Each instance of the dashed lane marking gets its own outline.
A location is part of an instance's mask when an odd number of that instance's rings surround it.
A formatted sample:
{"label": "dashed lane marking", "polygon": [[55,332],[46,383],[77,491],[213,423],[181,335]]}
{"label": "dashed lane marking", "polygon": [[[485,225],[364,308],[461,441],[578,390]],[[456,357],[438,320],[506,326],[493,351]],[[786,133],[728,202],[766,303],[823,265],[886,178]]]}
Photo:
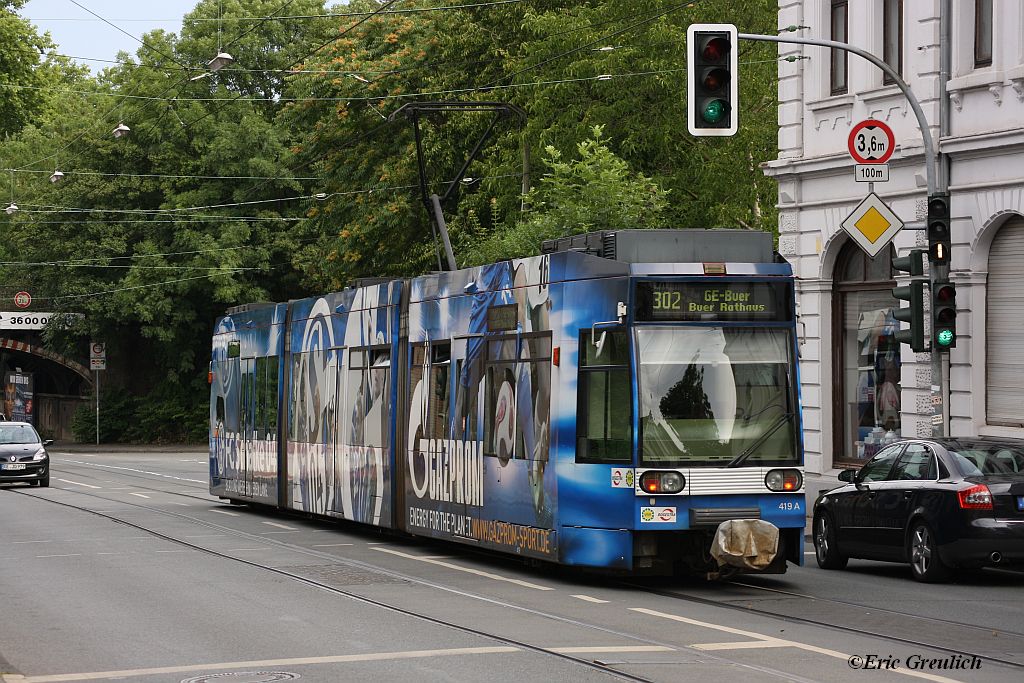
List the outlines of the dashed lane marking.
{"label": "dashed lane marking", "polygon": [[241,516],[237,513],[231,512],[229,511],[212,508],[211,511],[214,512],[227,515],[230,516]]}
{"label": "dashed lane marking", "polygon": [[430,558],[425,556],[417,556],[387,548],[374,547],[373,550],[387,553],[413,560],[425,562],[455,570],[480,576],[491,579],[510,583],[532,589],[545,591],[554,590],[553,588],[521,580],[503,576]]}
{"label": "dashed lane marking", "polygon": [[604,604],[609,602],[609,601],[585,595],[581,594],[572,595],[572,597],[585,601],[593,603]]}
{"label": "dashed lane marking", "polygon": [[583,653],[631,653],[654,652],[668,652],[675,651],[675,649],[667,646],[579,646],[575,647],[567,647],[545,648],[549,652],[564,654]]}
{"label": "dashed lane marking", "polygon": [[189,672],[205,672],[228,669],[243,669],[357,662],[398,660],[407,659],[454,656],[501,654],[523,652],[518,648],[507,646],[440,649],[374,653],[298,658],[214,663],[125,670],[27,676],[10,674],[0,674],[0,679],[6,683],[58,683],[93,680],[111,680],[163,674],[179,674]]}
{"label": "dashed lane marking", "polygon": [[350,543],[333,543],[331,544],[315,544],[311,547],[332,547],[351,546],[354,544]]}
{"label": "dashed lane marking", "polygon": [[81,486],[93,489],[101,489],[102,487],[65,479],[56,479],[59,481],[77,486]]}
{"label": "dashed lane marking", "polygon": [[88,463],[72,460],[65,460],[65,462],[76,464],[80,464],[107,469],[139,473],[182,481],[205,484],[208,484],[207,480],[200,480],[170,475],[164,473],[126,467],[107,465],[95,463]]}
{"label": "dashed lane marking", "polygon": [[145,494],[139,493],[132,493],[129,495],[131,495],[147,499],[151,499],[151,496]]}
{"label": "dashed lane marking", "polygon": [[262,523],[269,526],[290,531],[299,531],[299,529],[283,524],[270,521],[263,521]]}
{"label": "dashed lane marking", "polygon": [[81,556],[81,553],[75,553],[71,554],[60,554],[42,555],[36,556],[37,559],[48,558],[64,557],[68,557]]}
{"label": "dashed lane marking", "polygon": [[[733,649],[767,647],[791,647],[828,656],[850,662],[851,655],[846,653],[805,643],[768,636],[758,633],[656,611],[644,608],[628,608],[632,611],[684,623],[747,637],[753,639],[749,644],[731,648]],[[897,667],[892,671],[905,675],[943,683],[961,683],[953,679],[918,671],[909,670],[902,667]],[[693,649],[713,649],[717,646],[726,645],[721,643],[690,644]]]}

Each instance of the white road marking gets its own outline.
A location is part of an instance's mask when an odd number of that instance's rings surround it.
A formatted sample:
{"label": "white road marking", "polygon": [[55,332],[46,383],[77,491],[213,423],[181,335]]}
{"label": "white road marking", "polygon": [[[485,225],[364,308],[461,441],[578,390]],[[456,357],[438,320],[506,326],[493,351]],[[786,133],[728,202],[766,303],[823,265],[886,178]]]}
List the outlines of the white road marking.
{"label": "white road marking", "polygon": [[20,544],[41,543],[49,543],[54,542],[51,540],[33,540],[29,541],[15,541],[11,544]]}
{"label": "white road marking", "polygon": [[206,538],[221,537],[225,534],[203,534],[201,535],[186,535],[185,538]]}
{"label": "white road marking", "polygon": [[188,550],[180,549],[175,549],[171,550],[157,550],[154,552],[159,553],[177,553],[188,552]]}
{"label": "white road marking", "polygon": [[[801,642],[783,639],[712,623],[702,621],[642,608],[628,608],[632,611],[702,627],[721,631],[754,639],[750,645],[741,647],[791,647],[821,654],[846,661],[850,660],[850,654]],[[909,676],[921,678],[942,683],[961,683],[956,680],[932,674],[897,667],[892,671]],[[695,644],[690,646],[701,650],[701,644]],[[711,643],[704,646],[723,645]]]}
{"label": "white road marking", "polygon": [[350,546],[354,545],[351,543],[336,543],[332,544],[316,544],[311,547],[333,547]]}
{"label": "white road marking", "polygon": [[594,603],[604,604],[610,601],[600,599],[585,595],[581,594],[576,595],[572,595],[572,597],[582,600]]}
{"label": "white road marking", "polygon": [[519,648],[504,646],[476,647],[373,653],[297,658],[229,662],[111,671],[25,676],[9,674],[0,674],[0,679],[8,683],[58,683],[74,681],[122,679],[150,675],[216,671],[226,669],[239,669],[346,663],[351,662],[381,661],[451,656],[501,654],[522,652]]}
{"label": "white road marking", "polygon": [[229,511],[212,508],[211,511],[214,512],[231,516],[241,516],[237,513],[231,512]]}
{"label": "white road marking", "polygon": [[93,463],[88,463],[71,460],[66,460],[67,463],[80,464],[109,469],[116,470],[140,473],[172,479],[180,481],[184,481],[196,483],[207,484],[207,480],[201,480],[179,477],[162,473],[133,468],[116,466]]}
{"label": "white road marking", "polygon": [[286,530],[293,531],[298,531],[299,529],[287,525],[274,522],[270,521],[263,521],[262,523],[269,526]]}
{"label": "white road marking", "polygon": [[224,552],[232,552],[253,551],[259,551],[268,550],[268,548],[237,548],[233,549],[228,549]]}
{"label": "white road marking", "polygon": [[47,555],[35,556],[38,558],[45,558],[64,557],[81,556],[81,553],[74,553],[72,554],[57,554]]}
{"label": "white road marking", "polygon": [[785,641],[753,640],[755,641],[722,642],[720,643],[709,643],[693,644],[689,646],[701,650],[722,650],[745,649],[767,648],[778,647],[792,647],[791,642]]}
{"label": "white road marking", "polygon": [[147,499],[151,499],[151,496],[145,494],[137,493],[132,493],[129,495],[131,495]]}
{"label": "white road marking", "polygon": [[554,590],[553,588],[495,574],[429,558],[424,556],[416,556],[391,549],[375,547],[374,550],[392,554],[409,559],[426,562],[451,569],[481,576],[492,579],[511,583],[525,587],[543,591]]}
{"label": "white road marking", "polygon": [[77,482],[72,480],[60,479],[56,480],[73,485],[82,486],[93,489],[100,489],[103,487]]}
{"label": "white road marking", "polygon": [[180,506],[191,507],[191,505],[189,504],[177,502],[173,502],[172,500],[171,504],[174,505]]}
{"label": "white road marking", "polygon": [[566,654],[575,653],[615,653],[664,652],[675,651],[675,649],[667,646],[584,646],[580,647],[544,648],[550,652]]}

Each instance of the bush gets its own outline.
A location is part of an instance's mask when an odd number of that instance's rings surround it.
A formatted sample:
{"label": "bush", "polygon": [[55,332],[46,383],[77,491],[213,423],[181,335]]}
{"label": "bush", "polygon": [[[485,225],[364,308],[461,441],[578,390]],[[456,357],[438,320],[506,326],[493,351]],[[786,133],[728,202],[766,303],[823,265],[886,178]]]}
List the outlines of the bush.
{"label": "bush", "polygon": [[[208,432],[208,408],[205,385],[197,381],[191,388],[166,383],[144,398],[135,397],[120,389],[102,390],[100,400],[100,443],[201,443],[206,441]],[[95,397],[79,406],[72,418],[72,431],[76,441],[82,443],[96,443]]]}

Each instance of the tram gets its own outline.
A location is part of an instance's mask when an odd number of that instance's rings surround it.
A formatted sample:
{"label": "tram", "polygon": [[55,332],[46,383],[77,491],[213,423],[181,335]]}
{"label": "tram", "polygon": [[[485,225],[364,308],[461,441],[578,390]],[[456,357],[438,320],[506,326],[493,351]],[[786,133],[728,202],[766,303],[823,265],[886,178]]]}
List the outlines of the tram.
{"label": "tram", "polygon": [[783,573],[788,563],[802,564],[805,508],[793,274],[790,265],[773,253],[770,234],[737,230],[623,230],[592,233],[546,242],[542,255],[405,279],[362,281],[339,292],[289,302],[238,306],[217,321],[212,343],[210,425],[210,493],[224,499],[347,520],[565,565],[632,573],[700,572],[715,576],[740,572]]}

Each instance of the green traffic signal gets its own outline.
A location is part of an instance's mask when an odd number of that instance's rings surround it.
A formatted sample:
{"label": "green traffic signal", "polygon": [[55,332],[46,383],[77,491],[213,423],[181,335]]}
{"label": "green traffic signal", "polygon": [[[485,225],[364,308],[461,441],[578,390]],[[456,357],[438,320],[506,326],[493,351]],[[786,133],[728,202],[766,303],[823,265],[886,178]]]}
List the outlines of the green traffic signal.
{"label": "green traffic signal", "polygon": [[704,105],[701,114],[701,118],[706,122],[710,124],[716,124],[720,122],[726,117],[730,110],[728,102],[720,99],[716,99],[711,101]]}
{"label": "green traffic signal", "polygon": [[933,340],[938,350],[948,350],[956,346],[956,314],[955,285],[947,281],[938,281],[933,285],[932,302]]}
{"label": "green traffic signal", "polygon": [[943,347],[950,347],[953,343],[955,339],[954,331],[947,329],[943,329],[938,332],[936,336],[936,340],[939,345]]}

